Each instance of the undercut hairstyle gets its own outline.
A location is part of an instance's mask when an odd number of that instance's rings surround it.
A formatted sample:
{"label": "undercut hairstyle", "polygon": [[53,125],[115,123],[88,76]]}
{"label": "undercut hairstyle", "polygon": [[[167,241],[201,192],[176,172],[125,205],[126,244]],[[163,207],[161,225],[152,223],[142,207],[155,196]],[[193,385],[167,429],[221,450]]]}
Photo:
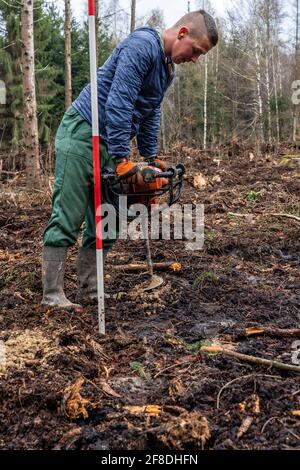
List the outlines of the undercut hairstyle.
{"label": "undercut hairstyle", "polygon": [[[206,34],[212,46],[215,46],[218,42],[219,37],[217,27],[215,21],[212,16],[205,11],[203,9],[188,13],[181,18],[173,27],[177,28],[183,26],[190,26],[190,36],[199,38]],[[202,18],[204,21],[206,31],[203,30]]]}

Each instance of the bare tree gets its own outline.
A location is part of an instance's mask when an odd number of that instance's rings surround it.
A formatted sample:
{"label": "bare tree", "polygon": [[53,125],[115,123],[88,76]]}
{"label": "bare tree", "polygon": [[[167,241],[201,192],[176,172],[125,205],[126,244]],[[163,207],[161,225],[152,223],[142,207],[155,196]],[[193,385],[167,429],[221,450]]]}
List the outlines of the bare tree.
{"label": "bare tree", "polygon": [[38,132],[35,75],[34,35],[33,24],[33,0],[22,0],[21,15],[21,33],[22,55],[21,59],[23,84],[23,104],[24,126],[24,143],[26,154],[26,174],[28,187],[40,186],[40,164],[39,155]]}
{"label": "bare tree", "polygon": [[[296,81],[298,78],[298,66],[299,44],[299,0],[296,0],[296,24],[295,43],[295,47],[294,68],[294,77]],[[297,139],[298,115],[297,117],[297,107],[294,103],[293,108],[293,142],[296,143]]]}
{"label": "bare tree", "polygon": [[264,141],[263,118],[263,103],[262,99],[261,82],[261,67],[260,54],[259,39],[258,34],[258,30],[256,27],[255,32],[255,48],[256,66],[257,64],[256,71],[256,76],[257,94],[257,98],[258,112],[257,110],[259,125],[261,143],[262,142]]}
{"label": "bare tree", "polygon": [[70,0],[65,0],[65,21],[64,25],[65,39],[65,108],[67,109],[72,103],[72,79],[71,48],[71,9]]}
{"label": "bare tree", "polygon": [[136,0],[131,0],[131,25],[130,30],[132,33],[135,29],[136,13]]}
{"label": "bare tree", "polygon": [[95,26],[96,44],[96,64],[98,67],[99,57],[99,17],[99,0],[95,0]]}
{"label": "bare tree", "polygon": [[[205,71],[204,90],[204,126],[203,145],[203,149],[206,150],[207,146],[207,98],[208,78],[208,57],[209,56],[205,55]],[[205,8],[205,0],[203,0],[203,11]]]}

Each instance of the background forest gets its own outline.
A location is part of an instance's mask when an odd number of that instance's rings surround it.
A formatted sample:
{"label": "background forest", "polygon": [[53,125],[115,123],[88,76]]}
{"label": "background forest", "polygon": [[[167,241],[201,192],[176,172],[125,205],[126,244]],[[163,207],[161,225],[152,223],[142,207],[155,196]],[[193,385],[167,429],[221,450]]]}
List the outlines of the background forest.
{"label": "background forest", "polygon": [[[284,141],[297,141],[297,107],[292,104],[292,83],[299,77],[298,70],[299,40],[298,36],[299,0],[292,5],[284,0],[242,0],[232,3],[224,18],[218,20],[220,39],[218,46],[207,56],[197,63],[177,67],[177,77],[164,102],[161,131],[161,147],[163,151],[178,140],[186,145],[203,149],[241,142],[260,148],[266,145],[277,145]],[[34,59],[39,142],[42,158],[41,165],[51,171],[54,137],[65,108],[89,81],[88,25],[86,21],[80,22],[72,16],[69,0],[65,0],[65,9],[59,8],[56,3],[44,0],[34,0]],[[0,0],[0,79],[6,90],[6,105],[0,103],[0,157],[2,161],[2,168],[13,171],[24,167],[24,136],[22,62],[21,2],[10,0]],[[139,18],[135,18],[135,1],[129,10],[121,9],[118,0],[101,2],[100,9],[101,13],[98,19],[98,55],[99,65],[103,64],[115,46],[134,28],[146,24],[163,28],[165,24],[162,10],[153,10]],[[215,15],[212,5],[201,0],[197,4]],[[70,64],[70,77],[67,76],[67,64]]]}

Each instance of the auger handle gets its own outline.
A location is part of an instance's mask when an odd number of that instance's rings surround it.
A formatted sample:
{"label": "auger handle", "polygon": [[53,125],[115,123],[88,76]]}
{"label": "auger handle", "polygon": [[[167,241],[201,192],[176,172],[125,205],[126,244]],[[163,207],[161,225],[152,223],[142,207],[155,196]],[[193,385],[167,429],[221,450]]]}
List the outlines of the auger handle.
{"label": "auger handle", "polygon": [[182,177],[185,173],[185,169],[184,165],[180,164],[175,167],[170,167],[167,171],[163,172],[159,172],[149,167],[146,168],[141,171],[142,176],[145,183],[149,183],[154,182],[155,179],[160,178],[172,179],[176,177]]}

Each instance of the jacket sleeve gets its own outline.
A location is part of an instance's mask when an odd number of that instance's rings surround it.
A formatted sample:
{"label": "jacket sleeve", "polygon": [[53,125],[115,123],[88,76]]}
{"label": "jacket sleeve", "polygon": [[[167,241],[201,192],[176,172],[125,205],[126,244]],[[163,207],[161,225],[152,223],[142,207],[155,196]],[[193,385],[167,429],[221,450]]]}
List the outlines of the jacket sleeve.
{"label": "jacket sleeve", "polygon": [[130,142],[133,114],[136,100],[143,83],[145,77],[149,71],[152,63],[152,47],[150,42],[145,38],[133,36],[129,38],[128,42],[120,51],[113,81],[106,103],[106,126],[109,154],[114,157],[123,157],[130,155]]}
{"label": "jacket sleeve", "polygon": [[160,122],[161,110],[160,105],[142,124],[139,129],[137,136],[137,142],[139,151],[141,156],[146,157],[157,155],[158,151],[158,140],[160,128]]}

